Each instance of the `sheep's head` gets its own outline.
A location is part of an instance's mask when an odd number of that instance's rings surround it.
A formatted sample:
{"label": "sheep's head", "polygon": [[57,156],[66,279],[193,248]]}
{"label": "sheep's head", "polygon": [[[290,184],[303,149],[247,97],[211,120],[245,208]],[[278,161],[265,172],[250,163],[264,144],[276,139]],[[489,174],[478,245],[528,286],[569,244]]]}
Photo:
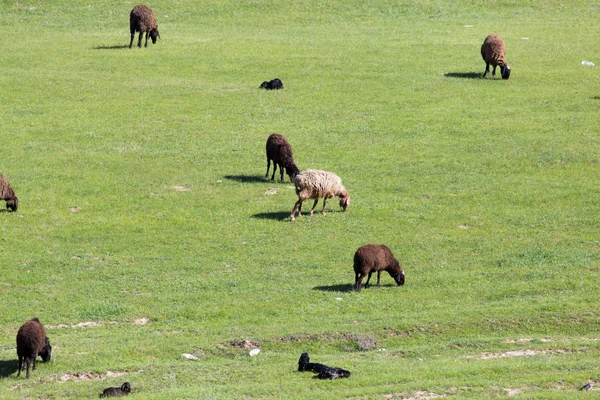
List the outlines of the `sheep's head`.
{"label": "sheep's head", "polygon": [[350,203],[350,199],[349,195],[342,195],[344,196],[340,196],[340,200],[339,204],[343,211],[347,211],[349,207]]}
{"label": "sheep's head", "polygon": [[120,388],[122,392],[129,393],[131,392],[131,386],[129,382],[125,382]]}
{"label": "sheep's head", "polygon": [[160,38],[160,36],[157,28],[153,28],[149,33],[153,44],[156,44],[157,38]]}
{"label": "sheep's head", "polygon": [[500,69],[502,79],[508,79],[510,76],[511,70],[509,66],[507,65],[505,66],[501,66]]}
{"label": "sheep's head", "polygon": [[16,196],[6,201],[6,207],[7,209],[11,209],[13,211],[17,211],[18,207],[18,199]]}
{"label": "sheep's head", "polygon": [[48,338],[47,336],[45,339],[45,345],[43,349],[39,354],[44,362],[48,362],[49,361],[51,357],[52,347]]}
{"label": "sheep's head", "polygon": [[290,164],[292,165],[286,165],[285,169],[287,174],[292,182],[293,182],[295,177],[299,174],[300,171],[299,170],[295,164]]}
{"label": "sheep's head", "polygon": [[396,282],[398,286],[404,285],[405,281],[405,276],[404,271],[399,271],[401,272],[393,276],[393,277]]}
{"label": "sheep's head", "polygon": [[259,89],[267,89],[269,85],[269,82],[267,81],[265,81],[260,85]]}

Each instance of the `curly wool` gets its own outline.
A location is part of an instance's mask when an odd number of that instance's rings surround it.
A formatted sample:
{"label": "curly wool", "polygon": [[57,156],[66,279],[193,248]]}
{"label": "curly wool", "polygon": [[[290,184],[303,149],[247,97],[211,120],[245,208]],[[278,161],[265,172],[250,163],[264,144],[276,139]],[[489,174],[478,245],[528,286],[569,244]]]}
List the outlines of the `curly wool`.
{"label": "curly wool", "polygon": [[349,197],[348,192],[343,185],[340,177],[333,173],[325,171],[308,169],[297,175],[294,181],[297,194],[301,200],[337,197]]}
{"label": "curly wool", "polygon": [[14,190],[11,188],[10,184],[6,178],[0,173],[0,200],[6,200],[6,208],[10,208],[14,211],[16,211],[18,206],[18,199],[15,194]]}
{"label": "curly wool", "polygon": [[483,59],[486,63],[486,69],[484,76],[486,75],[489,69],[489,65],[493,65],[493,75],[495,75],[496,66],[500,66],[504,77],[504,69],[509,67],[505,58],[506,46],[503,40],[497,34],[489,34],[486,38],[481,47],[481,54]]}
{"label": "curly wool", "polygon": [[160,37],[154,11],[148,7],[143,5],[137,5],[132,10],[130,14],[130,25],[131,39],[129,47],[132,47],[133,40],[136,32],[140,32],[138,43],[138,47],[141,47],[142,36],[145,32],[146,36],[145,46],[147,47],[149,35],[152,39],[152,43],[156,43],[156,39]]}

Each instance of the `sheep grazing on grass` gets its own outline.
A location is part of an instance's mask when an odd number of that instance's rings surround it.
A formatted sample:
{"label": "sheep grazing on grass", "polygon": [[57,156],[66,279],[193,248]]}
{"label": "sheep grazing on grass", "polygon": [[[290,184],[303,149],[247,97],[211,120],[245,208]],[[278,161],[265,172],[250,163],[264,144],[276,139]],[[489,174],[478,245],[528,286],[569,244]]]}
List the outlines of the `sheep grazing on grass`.
{"label": "sheep grazing on grass", "polygon": [[129,382],[126,382],[119,387],[110,387],[106,389],[105,388],[103,392],[100,396],[100,398],[111,397],[118,397],[127,396],[131,391],[131,386]]}
{"label": "sheep grazing on grass", "polygon": [[318,374],[316,377],[320,379],[331,379],[347,378],[350,376],[350,372],[346,370],[340,368],[334,367],[330,367],[326,365],[317,363],[310,363],[310,359],[308,353],[302,353],[302,354],[299,360],[298,367],[299,372],[309,371]]}
{"label": "sheep grazing on grass", "polygon": [[6,208],[16,212],[18,208],[18,199],[15,194],[8,181],[1,173],[0,176],[0,200],[6,200]]}
{"label": "sheep grazing on grass", "polygon": [[365,287],[367,287],[371,278],[372,272],[377,271],[377,286],[380,286],[380,277],[382,269],[386,271],[394,278],[398,286],[405,284],[405,275],[399,263],[395,258],[388,247],[384,245],[369,244],[360,247],[355,253],[354,258],[355,284],[355,290],[360,292],[363,278],[368,275]]}
{"label": "sheep grazing on grass", "polygon": [[299,216],[301,216],[302,201],[309,199],[315,199],[312,209],[310,211],[310,215],[313,216],[313,211],[317,204],[319,199],[323,197],[323,203],[322,214],[325,215],[326,200],[333,197],[340,197],[339,205],[345,211],[349,208],[350,202],[350,197],[348,192],[342,184],[341,179],[335,174],[327,171],[313,170],[309,169],[299,174],[293,179],[297,194],[299,198],[290,214],[290,218],[293,222],[297,210]]}
{"label": "sheep grazing on grass", "polygon": [[497,66],[501,67],[500,68],[502,79],[508,79],[512,70],[509,67],[505,58],[506,48],[504,41],[496,34],[489,34],[486,38],[481,48],[481,54],[483,59],[486,63],[486,69],[483,75],[484,78],[489,71],[490,64],[493,66],[492,75],[495,76]]}
{"label": "sheep grazing on grass", "polygon": [[148,37],[150,37],[154,45],[159,37],[160,38],[156,21],[156,17],[154,11],[148,7],[143,5],[137,5],[132,10],[130,14],[130,25],[131,39],[129,47],[131,49],[136,31],[139,32],[138,47],[141,47],[142,37],[145,32],[145,47],[148,47]]}
{"label": "sheep grazing on grass", "polygon": [[22,325],[19,329],[16,337],[18,361],[18,372],[17,376],[20,376],[21,370],[26,369],[26,378],[29,379],[30,375],[29,366],[33,361],[33,370],[36,370],[36,359],[38,355],[41,356],[44,362],[48,362],[51,357],[52,347],[46,334],[43,326],[40,322],[38,318],[33,318]]}
{"label": "sheep grazing on grass", "polygon": [[274,79],[270,81],[265,81],[260,85],[259,89],[275,90],[282,89],[283,89],[283,85],[281,80],[277,78]]}
{"label": "sheep grazing on grass", "polygon": [[271,134],[268,138],[266,144],[267,170],[265,178],[268,178],[270,166],[270,161],[273,160],[273,172],[271,180],[275,180],[274,179],[278,164],[279,165],[281,181],[284,181],[283,174],[284,168],[291,181],[293,181],[295,176],[300,172],[293,159],[293,155],[291,146],[287,140],[281,134]]}

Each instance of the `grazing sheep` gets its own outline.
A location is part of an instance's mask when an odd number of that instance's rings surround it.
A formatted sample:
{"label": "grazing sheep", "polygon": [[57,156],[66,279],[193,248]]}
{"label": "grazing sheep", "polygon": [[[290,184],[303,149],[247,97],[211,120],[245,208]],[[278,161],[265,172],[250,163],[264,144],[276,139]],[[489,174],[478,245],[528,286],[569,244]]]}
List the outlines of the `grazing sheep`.
{"label": "grazing sheep", "polygon": [[282,89],[283,89],[283,85],[281,80],[277,78],[274,79],[270,81],[265,81],[260,85],[259,89],[275,90]]}
{"label": "grazing sheep", "polygon": [[323,203],[322,214],[325,215],[325,208],[327,199],[338,196],[340,200],[339,204],[345,212],[349,207],[350,201],[349,193],[342,184],[341,180],[336,174],[326,171],[314,170],[308,169],[297,175],[294,180],[296,192],[299,198],[290,214],[290,218],[293,222],[297,210],[299,217],[301,214],[302,201],[309,199],[315,199],[312,209],[310,211],[310,215],[313,216],[313,211],[317,204],[319,198],[323,198]]}
{"label": "grazing sheep", "polygon": [[268,138],[266,144],[267,170],[265,178],[268,178],[270,166],[270,161],[273,160],[273,173],[271,179],[273,181],[277,169],[277,165],[279,165],[280,169],[281,182],[284,180],[283,175],[284,167],[287,174],[293,182],[295,176],[300,172],[293,159],[293,155],[291,146],[287,140],[281,134],[271,134]]}
{"label": "grazing sheep", "polygon": [[483,75],[484,78],[489,71],[490,63],[493,66],[492,75],[495,76],[497,66],[500,66],[500,68],[502,79],[508,79],[510,75],[511,70],[505,58],[506,47],[504,42],[497,34],[492,34],[487,36],[481,48],[481,54],[483,59],[486,63],[486,69]]}
{"label": "grazing sheep", "polygon": [[26,369],[26,378],[29,379],[30,375],[29,368],[32,361],[33,363],[33,370],[36,370],[36,359],[38,355],[41,356],[44,362],[48,362],[51,357],[52,347],[43,327],[38,318],[33,318],[22,325],[19,329],[16,337],[18,361],[18,372],[17,376],[20,376],[21,370]]}
{"label": "grazing sheep", "polygon": [[310,371],[319,375],[315,376],[320,379],[332,379],[347,378],[350,376],[350,372],[346,370],[340,368],[334,367],[330,367],[326,365],[317,363],[309,363],[310,359],[308,353],[302,353],[298,365],[298,371],[302,372],[305,371]]}
{"label": "grazing sheep", "polygon": [[122,387],[110,387],[106,389],[105,388],[103,392],[100,396],[100,398],[109,397],[118,397],[127,396],[131,391],[131,386],[129,382],[125,382],[125,383],[120,386]]}
{"label": "grazing sheep", "polygon": [[400,265],[391,252],[388,247],[384,245],[369,244],[360,247],[355,253],[354,258],[355,284],[355,290],[360,292],[363,278],[369,274],[364,287],[367,287],[373,271],[377,271],[377,286],[380,286],[380,277],[382,269],[386,271],[394,278],[398,286],[405,284],[405,275]]}
{"label": "grazing sheep", "polygon": [[13,211],[17,211],[18,207],[18,199],[15,194],[8,181],[1,173],[0,175],[0,200],[6,200],[6,209],[10,209]]}
{"label": "grazing sheep", "polygon": [[157,27],[156,18],[154,11],[148,7],[143,5],[137,5],[132,10],[130,14],[130,25],[131,39],[129,47],[131,49],[136,31],[139,32],[138,47],[141,47],[142,36],[145,32],[145,47],[148,47],[148,36],[150,36],[153,44],[155,44],[160,35]]}

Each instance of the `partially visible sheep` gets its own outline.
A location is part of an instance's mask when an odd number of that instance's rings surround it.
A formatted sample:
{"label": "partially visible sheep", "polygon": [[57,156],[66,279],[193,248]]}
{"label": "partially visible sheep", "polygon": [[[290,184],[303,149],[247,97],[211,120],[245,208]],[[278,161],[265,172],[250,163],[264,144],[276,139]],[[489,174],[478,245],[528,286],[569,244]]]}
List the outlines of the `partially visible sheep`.
{"label": "partially visible sheep", "polygon": [[125,382],[125,383],[120,386],[122,387],[110,387],[106,389],[105,388],[103,392],[100,396],[100,398],[111,397],[118,397],[127,396],[131,391],[131,386],[129,382]]}
{"label": "partially visible sheep", "polygon": [[0,176],[0,200],[6,200],[6,208],[16,212],[18,208],[18,199],[15,194],[8,181],[1,173]]}
{"label": "partially visible sheep", "polygon": [[484,78],[489,71],[490,64],[493,66],[492,75],[495,76],[497,66],[501,67],[500,68],[502,79],[508,79],[510,75],[511,70],[505,58],[506,48],[504,41],[496,34],[489,34],[486,38],[481,48],[481,54],[483,59],[486,63],[486,69],[483,75]]}
{"label": "partially visible sheep", "polygon": [[319,199],[323,197],[323,203],[322,214],[325,215],[325,208],[327,199],[338,196],[340,200],[339,204],[345,212],[349,208],[350,202],[350,197],[348,192],[342,184],[341,179],[336,174],[325,171],[308,169],[297,175],[294,180],[296,192],[299,198],[294,207],[290,215],[290,219],[294,221],[296,210],[301,217],[302,201],[309,199],[315,199],[312,209],[310,211],[310,215],[313,216],[313,211],[317,204]]}
{"label": "partially visible sheep", "polygon": [[386,271],[394,278],[398,286],[404,285],[405,279],[405,275],[399,263],[395,258],[388,247],[384,245],[370,244],[359,247],[355,253],[354,258],[355,284],[355,290],[360,292],[363,278],[369,274],[364,287],[367,287],[373,271],[377,271],[377,286],[380,286],[380,277],[382,269]]}
{"label": "partially visible sheep", "polygon": [[275,90],[282,89],[283,89],[283,85],[281,80],[278,78],[276,78],[270,81],[265,81],[260,85],[259,89]]}
{"label": "partially visible sheep", "polygon": [[317,363],[310,363],[310,359],[308,353],[302,353],[302,354],[299,360],[298,367],[298,372],[309,371],[319,374],[316,377],[320,379],[332,379],[347,378],[350,376],[350,372],[346,370],[340,368],[334,367],[330,367],[326,365]]}
{"label": "partially visible sheep", "polygon": [[29,379],[30,375],[29,368],[32,361],[33,363],[33,370],[36,370],[36,359],[38,355],[41,356],[44,362],[48,362],[51,357],[52,347],[46,334],[43,326],[38,318],[33,318],[22,325],[19,329],[16,337],[18,361],[18,372],[17,376],[20,376],[21,370],[26,369],[26,378]]}
{"label": "partially visible sheep", "polygon": [[142,37],[145,32],[145,47],[148,47],[148,36],[150,36],[153,44],[155,44],[158,38],[160,38],[156,21],[156,17],[154,11],[148,7],[143,5],[137,5],[132,10],[130,14],[130,25],[131,39],[129,47],[131,49],[136,31],[139,32],[138,47],[141,47]]}
{"label": "partially visible sheep", "polygon": [[277,168],[278,164],[280,168],[281,181],[284,180],[283,175],[284,167],[287,174],[293,182],[294,177],[300,172],[293,159],[293,155],[291,146],[284,136],[277,134],[271,134],[268,138],[266,144],[267,170],[265,178],[268,178],[270,166],[270,161],[273,160],[273,173],[271,179],[273,181]]}

